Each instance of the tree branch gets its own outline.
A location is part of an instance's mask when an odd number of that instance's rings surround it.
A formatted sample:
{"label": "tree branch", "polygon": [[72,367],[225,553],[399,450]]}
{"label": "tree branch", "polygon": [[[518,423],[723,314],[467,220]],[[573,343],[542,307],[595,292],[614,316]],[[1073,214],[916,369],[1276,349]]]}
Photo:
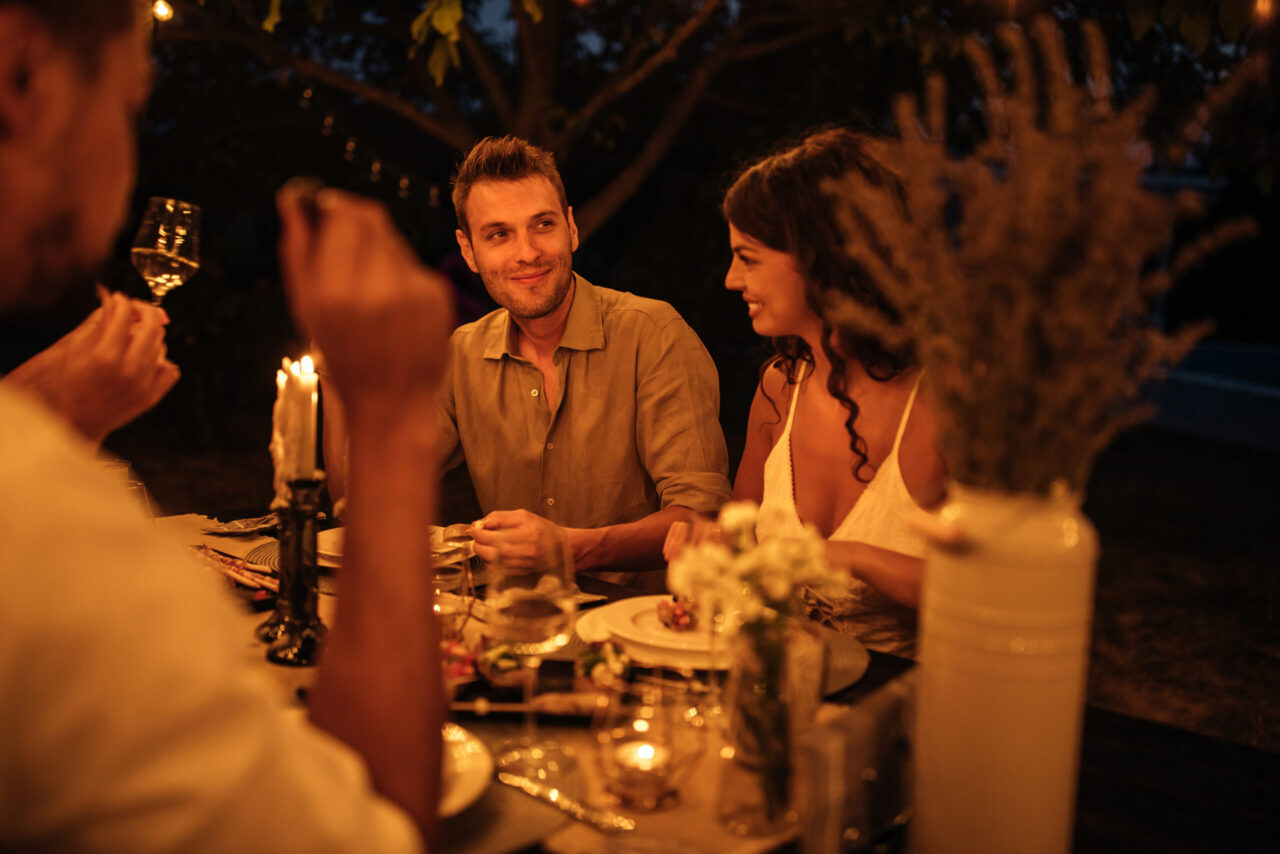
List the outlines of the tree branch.
{"label": "tree branch", "polygon": [[499,122],[503,127],[511,127],[515,119],[514,112],[500,76],[489,52],[475,33],[463,22],[459,26],[460,40],[468,58],[475,70],[497,115]]}
{"label": "tree branch", "polygon": [[701,98],[715,72],[728,61],[729,53],[723,52],[712,56],[697,69],[669,107],[636,156],[599,192],[588,202],[575,211],[575,220],[582,240],[586,239],[628,199],[632,196],[669,150],[680,130]]}
{"label": "tree branch", "polygon": [[725,44],[711,53],[695,71],[664,114],[635,158],[614,177],[595,197],[574,212],[581,239],[585,239],[614,213],[639,187],[669,150],[679,132],[702,97],[715,74],[726,65],[789,48],[834,30],[836,23],[827,23],[807,28],[767,41],[743,45],[735,42],[745,30],[741,25],[732,32]]}
{"label": "tree branch", "polygon": [[436,119],[411,101],[311,60],[303,59],[285,51],[266,35],[262,38],[234,31],[173,29],[166,27],[158,34],[162,41],[217,41],[235,44],[256,54],[267,63],[291,68],[297,73],[333,88],[349,93],[397,114],[429,135],[459,150],[466,150],[474,139],[467,128],[451,125]]}
{"label": "tree branch", "polygon": [[566,125],[564,147],[583,132],[598,113],[607,106],[649,78],[659,67],[674,60],[680,47],[710,19],[722,4],[722,0],[706,0],[697,12],[680,25],[663,44],[638,67],[632,70],[615,74],[572,116]]}
{"label": "tree branch", "polygon": [[739,47],[729,61],[736,62],[754,59],[767,54],[777,52],[811,40],[836,30],[840,25],[836,23],[824,23],[805,28],[776,38],[768,41],[746,44]]}

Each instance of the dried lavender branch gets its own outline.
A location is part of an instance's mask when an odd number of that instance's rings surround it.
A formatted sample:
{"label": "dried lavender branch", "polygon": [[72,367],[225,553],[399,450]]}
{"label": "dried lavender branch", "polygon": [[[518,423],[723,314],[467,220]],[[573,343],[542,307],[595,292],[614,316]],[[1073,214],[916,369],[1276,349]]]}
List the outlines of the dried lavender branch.
{"label": "dried lavender branch", "polygon": [[[934,75],[926,83],[924,117],[914,96],[901,96],[893,104],[898,136],[880,149],[903,185],[905,206],[887,190],[855,175],[831,184],[848,252],[905,319],[900,325],[847,299],[833,302],[827,312],[834,324],[879,336],[894,349],[909,337],[927,371],[938,410],[942,452],[953,478],[974,486],[1048,493],[1064,484],[1081,489],[1097,455],[1113,436],[1145,412],[1132,402],[1145,383],[1182,357],[1206,331],[1198,326],[1165,336],[1149,324],[1148,302],[1187,268],[1229,241],[1249,234],[1249,225],[1233,223],[1210,232],[1179,252],[1171,269],[1143,276],[1144,265],[1170,241],[1176,222],[1202,208],[1202,201],[1147,192],[1140,183],[1152,153],[1139,134],[1154,98],[1147,92],[1119,111],[1113,106],[1109,63],[1101,30],[1091,21],[1084,26],[1087,78],[1081,85],[1073,82],[1062,32],[1047,18],[1040,18],[1031,31],[1045,70],[1035,76],[1031,39],[1015,26],[1001,27],[996,36],[1007,51],[1012,81],[1004,86],[990,51],[978,38],[965,39],[965,50],[983,94],[990,135],[969,159],[950,159],[943,136],[945,85]],[[1257,64],[1250,61],[1208,96],[1191,127],[1198,137],[1212,112],[1228,102]],[[1040,86],[1047,96],[1047,120],[1038,122]],[[960,218],[949,216],[949,205],[959,205]]]}

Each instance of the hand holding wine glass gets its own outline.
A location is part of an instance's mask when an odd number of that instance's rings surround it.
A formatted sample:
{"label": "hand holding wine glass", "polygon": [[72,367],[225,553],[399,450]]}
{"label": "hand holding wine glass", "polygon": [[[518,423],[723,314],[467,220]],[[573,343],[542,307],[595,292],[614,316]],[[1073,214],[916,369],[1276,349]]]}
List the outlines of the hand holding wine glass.
{"label": "hand holding wine glass", "polygon": [[153,197],[148,202],[147,208],[131,249],[131,261],[152,292],[154,305],[159,306],[165,294],[182,284],[199,270],[199,235],[201,211],[198,206],[171,198]]}

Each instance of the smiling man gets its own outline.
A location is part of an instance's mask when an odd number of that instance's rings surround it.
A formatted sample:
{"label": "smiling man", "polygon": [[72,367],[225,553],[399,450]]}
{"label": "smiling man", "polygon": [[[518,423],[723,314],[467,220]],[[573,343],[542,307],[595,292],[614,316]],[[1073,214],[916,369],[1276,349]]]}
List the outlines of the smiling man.
{"label": "smiling man", "polygon": [[662,590],[663,576],[641,571],[661,568],[661,545],[669,525],[692,511],[712,512],[729,497],[726,445],[718,422],[719,392],[715,365],[697,336],[669,304],[593,285],[572,270],[579,235],[552,155],[518,138],[485,138],[470,151],[454,178],[453,200],[458,218],[457,240],[466,261],[501,308],[453,333],[452,363],[442,387],[443,452],[448,467],[466,461],[484,516],[474,531],[478,553],[491,561],[501,543],[505,563],[519,565],[534,561],[539,531],[555,524],[567,535],[578,570],[611,567],[608,578],[648,590]]}

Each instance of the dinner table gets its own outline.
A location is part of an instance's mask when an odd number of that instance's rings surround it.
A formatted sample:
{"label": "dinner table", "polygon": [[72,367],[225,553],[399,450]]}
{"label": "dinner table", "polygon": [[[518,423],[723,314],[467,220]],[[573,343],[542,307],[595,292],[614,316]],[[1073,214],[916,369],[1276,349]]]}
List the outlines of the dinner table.
{"label": "dinner table", "polygon": [[[1091,706],[1084,717],[1073,849],[1080,852],[1274,852],[1280,838],[1280,754]],[[708,726],[707,746],[671,801],[652,811],[634,811],[607,801],[595,753],[590,714],[538,715],[538,733],[567,745],[580,760],[559,783],[565,793],[593,807],[602,807],[634,819],[635,831],[610,836],[527,794],[493,779],[473,780],[464,805],[442,821],[437,851],[476,854],[522,851],[564,852],[568,854],[679,851],[733,854],[790,850],[908,851],[910,827],[908,798],[880,817],[894,816],[881,827],[814,847],[813,809],[805,810],[796,826],[768,837],[736,836],[716,822],[715,813],[721,727]],[[860,677],[824,698],[821,719],[868,707],[908,715],[916,662],[870,649]],[[303,713],[307,690],[316,669],[268,664],[252,629],[264,618],[262,601],[244,595],[245,659],[270,670],[284,702]],[[480,714],[486,704],[460,703],[450,714],[451,723],[472,748],[477,741],[490,754],[503,741],[522,732],[521,717],[509,711]],[[211,520],[195,514],[157,518],[156,530],[184,544],[244,552],[269,542],[268,538],[241,540],[230,550],[228,540],[202,533]],[[620,602],[641,592],[580,573],[577,586],[603,603]],[[330,588],[320,599],[320,617],[330,621],[338,603]],[[900,759],[909,775],[909,744]],[[846,727],[857,726],[857,716],[844,715]],[[885,703],[887,696],[909,698],[906,703]],[[825,793],[809,793],[820,801]]]}

